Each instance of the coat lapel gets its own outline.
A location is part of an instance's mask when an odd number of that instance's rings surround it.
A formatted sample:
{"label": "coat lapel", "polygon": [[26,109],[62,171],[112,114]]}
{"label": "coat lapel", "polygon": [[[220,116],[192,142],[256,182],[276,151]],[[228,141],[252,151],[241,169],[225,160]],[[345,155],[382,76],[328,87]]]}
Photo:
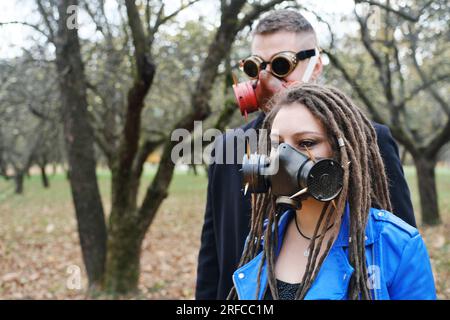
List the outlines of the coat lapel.
{"label": "coat lapel", "polygon": [[261,300],[264,292],[265,287],[267,283],[267,265],[265,262],[261,271],[261,286],[260,291],[257,299],[256,295],[257,282],[259,269],[261,263],[263,252],[261,252],[254,258],[249,262],[234,272],[232,277],[238,296],[239,300],[251,300],[258,299]]}
{"label": "coat lapel", "polygon": [[352,266],[348,263],[347,257],[344,251],[341,247],[333,246],[323,263],[315,280],[306,295],[304,300],[337,300],[346,299],[349,281],[354,270]]}

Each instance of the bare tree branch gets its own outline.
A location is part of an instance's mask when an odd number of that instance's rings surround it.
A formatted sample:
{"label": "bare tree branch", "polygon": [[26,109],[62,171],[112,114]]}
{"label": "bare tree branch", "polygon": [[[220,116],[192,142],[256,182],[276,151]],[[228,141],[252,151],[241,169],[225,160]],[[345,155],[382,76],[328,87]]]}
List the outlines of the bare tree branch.
{"label": "bare tree branch", "polygon": [[450,74],[444,74],[431,79],[429,79],[429,80],[414,88],[409,94],[409,95],[404,98],[405,103],[413,99],[416,95],[425,90],[429,87],[434,85],[442,81],[449,80],[450,78]]}
{"label": "bare tree branch", "polygon": [[357,4],[364,3],[375,6],[379,7],[389,12],[395,13],[406,20],[413,22],[418,22],[422,13],[426,7],[427,7],[433,2],[431,1],[427,2],[419,11],[417,15],[413,15],[410,13],[400,9],[395,9],[391,6],[387,4],[381,3],[377,1],[365,0],[355,0],[356,5]]}
{"label": "bare tree branch", "polygon": [[35,108],[34,107],[31,103],[28,103],[27,105],[29,112],[38,118],[45,121],[52,121],[55,119],[53,119],[48,115],[43,113]]}
{"label": "bare tree branch", "polygon": [[44,7],[41,0],[36,0],[36,2],[38,6],[38,10],[43,18],[44,20],[44,22],[48,30],[49,34],[49,38],[50,42],[54,43],[55,41],[55,31],[52,25],[50,19],[51,19],[50,15],[51,16]]}
{"label": "bare tree branch", "polygon": [[145,15],[146,21],[147,32],[149,36],[152,34],[151,27],[151,19],[152,9],[150,3],[151,0],[147,0],[146,3]]}
{"label": "bare tree branch", "polygon": [[33,29],[42,35],[50,42],[52,42],[52,36],[46,33],[42,30],[36,25],[21,21],[11,21],[7,22],[0,22],[0,26],[7,25],[16,24],[23,25],[29,27]]}
{"label": "bare tree branch", "polygon": [[377,67],[379,74],[379,78],[384,88],[387,86],[387,82],[385,76],[383,65],[381,58],[376,50],[372,47],[370,36],[368,32],[367,22],[368,16],[362,18],[354,9],[354,13],[360,26],[360,33],[363,44],[366,49],[372,58],[376,67]]}
{"label": "bare tree branch", "polygon": [[438,131],[436,135],[430,139],[430,141],[425,150],[426,154],[430,156],[430,157],[434,157],[443,146],[449,141],[450,133],[450,118],[448,118],[445,126],[439,131]]}
{"label": "bare tree branch", "polygon": [[[423,83],[426,84],[429,80],[417,61],[417,36],[412,33],[410,37],[411,43],[411,48],[412,52],[411,56],[413,64]],[[430,94],[437,102],[443,111],[450,117],[450,107],[449,105],[433,86],[427,85],[426,89]]]}
{"label": "bare tree branch", "polygon": [[330,51],[326,49],[323,49],[323,53],[325,53],[328,57],[333,66],[339,70],[342,74],[345,79],[358,94],[361,99],[368,108],[375,120],[376,121],[382,123],[388,123],[387,119],[384,119],[373,104],[370,98],[366,94],[365,92],[356,81],[348,72],[338,57]]}
{"label": "bare tree branch", "polygon": [[155,24],[154,28],[156,31],[159,27],[159,26],[167,22],[176,16],[182,11],[199,1],[200,0],[192,0],[187,3],[183,5],[182,5],[176,10],[170,14],[161,18],[157,24]]}
{"label": "bare tree branch", "polygon": [[134,180],[137,184],[142,173],[144,164],[150,155],[152,153],[168,139],[164,136],[161,136],[156,139],[152,140],[145,140],[141,145],[135,159],[132,170],[135,178]]}
{"label": "bare tree branch", "polygon": [[244,29],[245,27],[249,25],[263,13],[272,8],[277,4],[284,2],[284,0],[272,0],[263,4],[257,3],[253,4],[252,10],[243,17],[240,22],[238,28],[240,30]]}
{"label": "bare tree branch", "polygon": [[156,34],[161,26],[178,15],[181,12],[192,5],[200,0],[192,0],[187,3],[182,5],[176,10],[169,15],[165,16],[164,12],[165,4],[161,2],[161,5],[156,15],[155,24],[154,22],[153,27],[150,22],[151,16],[151,9],[148,0],[146,7],[146,15],[148,35],[148,43],[151,45],[153,42]]}
{"label": "bare tree branch", "polygon": [[[102,13],[104,21],[98,21],[98,19],[96,15],[92,9],[90,8],[89,4],[86,0],[84,3],[84,7],[89,16],[96,26],[96,28],[104,37],[106,40],[107,38],[110,43],[112,42],[112,36],[110,27],[106,17],[103,5],[104,5],[103,0],[100,6],[99,11]],[[107,27],[106,28],[106,32],[104,27],[103,26]]]}

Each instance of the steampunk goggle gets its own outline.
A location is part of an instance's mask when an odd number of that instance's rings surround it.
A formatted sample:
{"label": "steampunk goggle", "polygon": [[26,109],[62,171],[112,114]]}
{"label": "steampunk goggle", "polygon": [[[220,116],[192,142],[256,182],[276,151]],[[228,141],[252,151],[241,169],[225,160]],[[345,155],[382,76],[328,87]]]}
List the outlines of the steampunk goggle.
{"label": "steampunk goggle", "polygon": [[240,67],[246,74],[249,78],[256,79],[258,76],[260,71],[263,70],[270,64],[271,68],[270,72],[279,78],[283,78],[289,75],[295,68],[300,61],[305,60],[312,57],[316,55],[317,49],[310,49],[308,50],[303,50],[296,53],[291,51],[284,51],[274,54],[270,60],[271,61],[265,61],[257,55],[253,55],[245,59],[240,61]]}

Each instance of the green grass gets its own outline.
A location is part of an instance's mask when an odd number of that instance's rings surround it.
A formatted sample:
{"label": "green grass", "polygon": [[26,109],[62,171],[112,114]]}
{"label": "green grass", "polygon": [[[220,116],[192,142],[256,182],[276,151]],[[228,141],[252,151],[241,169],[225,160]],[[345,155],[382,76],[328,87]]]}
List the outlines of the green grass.
{"label": "green grass", "polygon": [[[438,199],[441,217],[445,218],[450,215],[450,168],[444,167],[438,167],[436,170],[436,180],[438,192]],[[418,186],[416,172],[414,167],[410,166],[406,166],[404,170],[411,193],[412,200],[416,218],[418,224],[421,224],[421,219],[420,200],[418,192]]]}
{"label": "green grass", "polygon": [[[49,175],[50,188],[46,189],[42,187],[40,175],[32,175],[25,178],[24,185],[24,192],[21,196],[14,193],[14,186],[12,180],[8,181],[0,178],[0,204],[6,204],[12,211],[21,210],[25,207],[32,207],[34,212],[38,212],[47,206],[54,206],[65,205],[72,200],[68,181],[64,173],[57,173],[53,175]],[[169,195],[176,197],[184,197],[188,199],[196,192],[203,193],[206,188],[207,180],[203,170],[199,170],[198,177],[191,172],[186,172],[177,170],[171,183],[169,189]],[[97,172],[97,177],[103,202],[105,207],[109,207],[111,184],[111,174],[108,170],[100,169]],[[140,200],[144,194],[145,189],[151,182],[156,172],[153,168],[146,170],[141,180]]]}

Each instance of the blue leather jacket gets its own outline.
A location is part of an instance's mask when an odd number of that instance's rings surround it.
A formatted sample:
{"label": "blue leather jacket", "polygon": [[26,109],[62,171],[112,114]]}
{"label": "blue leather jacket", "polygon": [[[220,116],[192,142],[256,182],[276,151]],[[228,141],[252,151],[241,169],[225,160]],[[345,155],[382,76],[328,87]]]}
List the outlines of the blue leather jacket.
{"label": "blue leather jacket", "polygon": [[[424,243],[417,229],[387,211],[371,208],[367,225],[365,247],[371,293],[374,299],[436,299],[436,294],[430,260]],[[349,209],[347,205],[343,216],[339,234],[323,264],[305,299],[346,299],[349,282],[354,269],[350,264],[348,259],[349,227]],[[248,300],[257,298],[261,301],[267,286],[267,264],[263,265],[260,290],[256,296],[257,284],[257,278],[262,255],[261,251],[254,259],[234,272],[233,280],[239,299]],[[286,210],[279,220],[279,239],[278,243],[282,244],[283,237],[288,223],[295,214],[295,210]],[[276,254],[278,255],[281,248],[279,245]]]}

